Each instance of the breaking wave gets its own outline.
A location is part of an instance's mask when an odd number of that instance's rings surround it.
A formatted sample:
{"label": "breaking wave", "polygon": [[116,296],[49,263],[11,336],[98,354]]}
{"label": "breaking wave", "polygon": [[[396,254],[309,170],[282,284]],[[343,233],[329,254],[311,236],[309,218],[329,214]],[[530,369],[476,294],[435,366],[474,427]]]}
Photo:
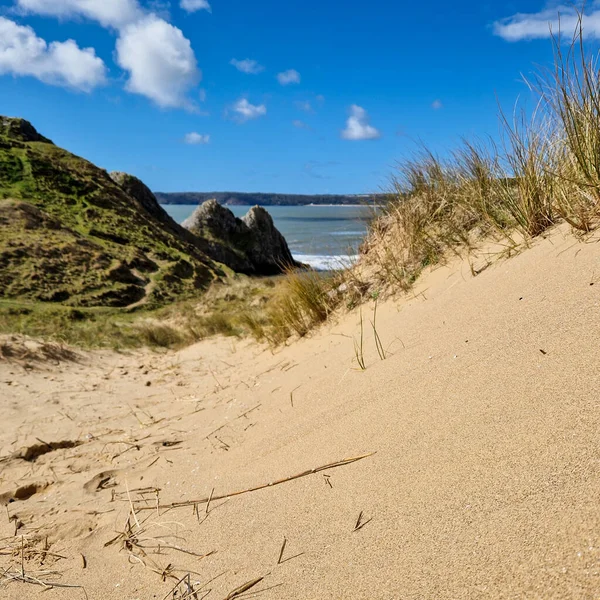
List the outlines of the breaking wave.
{"label": "breaking wave", "polygon": [[294,258],[299,262],[310,265],[313,268],[320,271],[336,270],[342,268],[350,266],[356,262],[358,258],[358,255],[322,255],[300,254],[294,254]]}

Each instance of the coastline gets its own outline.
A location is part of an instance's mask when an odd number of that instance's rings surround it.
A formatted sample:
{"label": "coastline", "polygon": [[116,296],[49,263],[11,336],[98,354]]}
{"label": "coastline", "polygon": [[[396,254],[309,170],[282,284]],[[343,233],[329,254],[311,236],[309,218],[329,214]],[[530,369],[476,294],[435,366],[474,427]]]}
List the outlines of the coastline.
{"label": "coastline", "polygon": [[[275,207],[288,208],[317,207],[352,207],[356,208],[365,207],[369,208],[373,205],[367,204],[257,204],[266,209]],[[198,206],[202,203],[170,203],[158,202],[162,206]],[[228,208],[237,207],[251,207],[255,204],[245,204],[237,203],[235,204],[224,204],[222,205]],[[383,205],[375,205],[378,207]]]}

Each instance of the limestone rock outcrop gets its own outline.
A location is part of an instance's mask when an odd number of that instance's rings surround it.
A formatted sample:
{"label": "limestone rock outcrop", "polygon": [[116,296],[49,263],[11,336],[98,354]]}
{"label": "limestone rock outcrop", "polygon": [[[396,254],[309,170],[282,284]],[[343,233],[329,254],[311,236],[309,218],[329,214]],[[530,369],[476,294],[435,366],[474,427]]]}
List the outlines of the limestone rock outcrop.
{"label": "limestone rock outcrop", "polygon": [[227,208],[221,205],[215,200],[208,200],[198,207],[194,212],[182,225],[194,234],[207,240],[212,247],[209,253],[213,259],[223,263],[236,271],[250,274],[267,275],[279,274],[288,268],[302,267],[302,265],[295,261],[284,238],[274,225],[271,215],[263,208],[259,206],[252,207],[244,217],[239,219]]}

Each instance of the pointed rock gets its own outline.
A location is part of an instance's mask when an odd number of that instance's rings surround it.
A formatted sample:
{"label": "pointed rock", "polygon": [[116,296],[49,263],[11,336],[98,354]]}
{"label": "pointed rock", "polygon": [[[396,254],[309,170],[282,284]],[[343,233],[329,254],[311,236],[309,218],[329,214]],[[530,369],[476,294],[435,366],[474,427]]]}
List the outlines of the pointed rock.
{"label": "pointed rock", "polygon": [[272,275],[281,273],[287,268],[293,268],[302,266],[294,260],[283,236],[275,227],[270,214],[260,206],[253,207],[242,219],[236,218],[232,211],[221,205],[215,200],[208,200],[198,207],[194,212],[182,225],[191,232],[212,242],[213,247],[210,253],[212,258],[239,272],[261,275]]}

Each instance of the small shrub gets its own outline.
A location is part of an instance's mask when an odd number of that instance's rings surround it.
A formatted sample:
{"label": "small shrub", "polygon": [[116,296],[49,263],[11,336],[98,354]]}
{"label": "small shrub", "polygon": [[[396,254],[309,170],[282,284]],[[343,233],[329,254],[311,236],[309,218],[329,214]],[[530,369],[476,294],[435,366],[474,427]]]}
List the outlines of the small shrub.
{"label": "small shrub", "polygon": [[265,339],[273,346],[283,343],[293,334],[303,337],[313,328],[326,320],[339,302],[339,298],[334,290],[338,281],[335,275],[316,272],[316,271],[301,272],[289,270],[285,275],[277,287],[275,295],[268,301],[260,318],[256,313],[246,312],[242,318],[242,322],[257,340]]}
{"label": "small shrub", "polygon": [[171,325],[161,322],[147,321],[136,326],[136,330],[138,331],[141,338],[145,344],[151,347],[169,348],[181,345],[186,340],[181,332]]}
{"label": "small shrub", "polygon": [[210,314],[201,316],[190,323],[190,329],[195,332],[197,339],[200,339],[220,334],[226,336],[237,336],[239,332],[231,317],[221,313],[212,313]]}

